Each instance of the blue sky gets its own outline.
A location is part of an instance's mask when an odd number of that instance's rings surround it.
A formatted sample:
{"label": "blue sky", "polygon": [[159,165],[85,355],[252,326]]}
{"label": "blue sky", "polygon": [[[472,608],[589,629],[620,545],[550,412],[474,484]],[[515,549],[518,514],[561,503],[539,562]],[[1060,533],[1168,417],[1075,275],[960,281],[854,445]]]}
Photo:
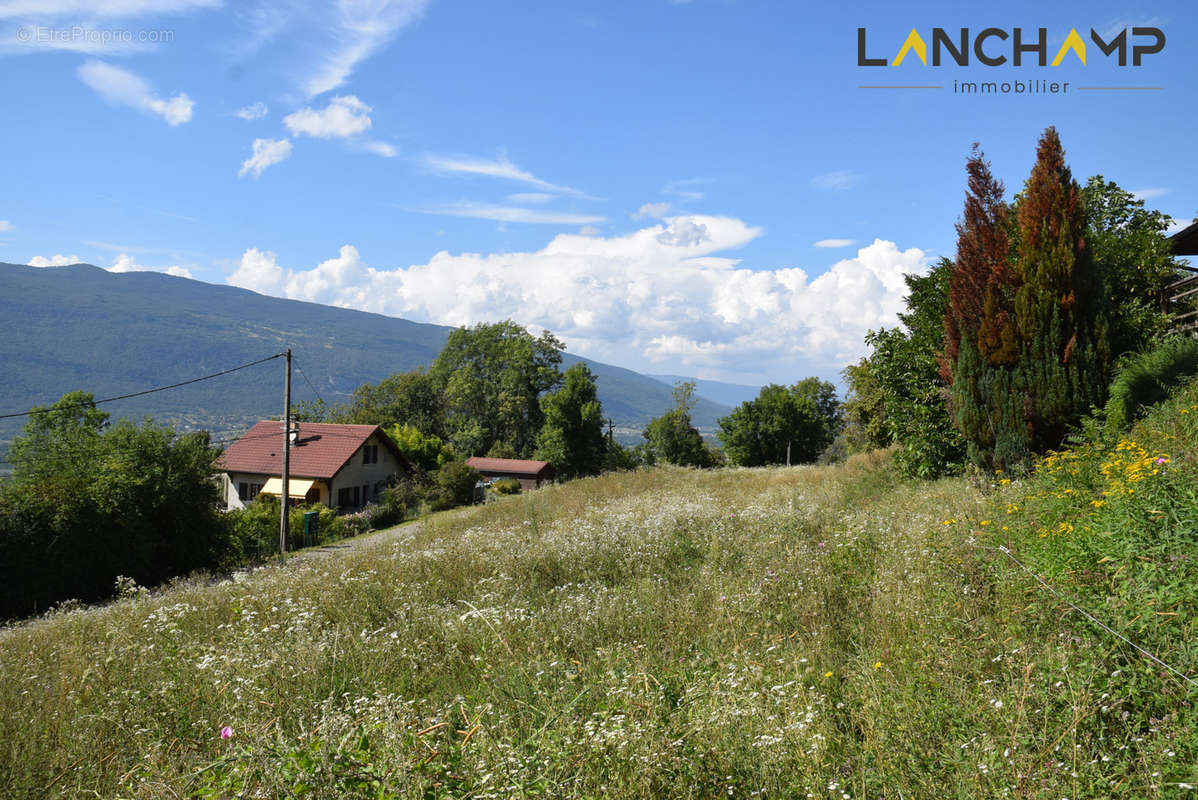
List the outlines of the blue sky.
{"label": "blue sky", "polygon": [[[48,266],[77,259],[116,270],[153,269],[270,293],[451,325],[508,318],[559,334],[574,352],[635,369],[753,383],[830,376],[863,353],[863,332],[892,323],[903,302],[901,276],[953,252],[969,147],[977,140],[1012,194],[1027,177],[1040,131],[1057,125],[1076,178],[1101,173],[1182,221],[1198,213],[1198,182],[1193,165],[1195,22],[1182,3],[997,3],[969,11],[958,3],[850,4],[561,0],[515,4],[450,0],[379,0],[322,5],[208,0],[0,0],[0,100],[8,111],[1,154],[9,188],[0,204],[0,260]],[[912,52],[899,67],[858,67],[857,28],[867,28],[868,55],[892,60],[912,27],[929,40],[932,28],[1046,28],[1050,60],[1069,32],[1152,26],[1165,31],[1168,44],[1137,67],[1119,67],[1091,44],[1085,67],[1070,53],[1059,67],[924,66]],[[1160,91],[1070,91],[1057,95],[964,96],[951,91],[954,81],[1052,80],[1080,86],[1160,86]],[[858,85],[944,84],[941,90],[870,90]],[[986,49],[1009,56],[1011,44],[992,39]]]}

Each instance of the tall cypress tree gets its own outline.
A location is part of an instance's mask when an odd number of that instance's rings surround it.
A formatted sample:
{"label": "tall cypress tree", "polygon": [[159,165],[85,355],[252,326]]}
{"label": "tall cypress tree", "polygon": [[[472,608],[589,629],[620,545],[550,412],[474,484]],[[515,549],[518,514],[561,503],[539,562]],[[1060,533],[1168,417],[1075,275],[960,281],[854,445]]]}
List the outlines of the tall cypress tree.
{"label": "tall cypress tree", "polygon": [[1042,134],[1033,171],[1015,207],[1014,227],[999,184],[975,147],[968,164],[969,188],[962,222],[958,224],[958,255],[950,288],[950,308],[945,320],[945,351],[941,368],[952,383],[951,406],[954,422],[968,443],[970,457],[978,466],[1008,468],[1024,465],[1031,454],[1059,445],[1067,430],[1090,406],[1101,403],[1108,375],[1107,324],[1101,302],[1101,278],[1092,265],[1084,241],[1085,220],[1080,189],[1069,172],[1057,132],[1051,126]]}
{"label": "tall cypress tree", "polygon": [[1010,219],[1002,188],[976,144],[967,163],[968,187],[962,220],[957,225],[958,241],[957,256],[949,286],[949,308],[945,318],[945,349],[942,361],[942,375],[951,385],[950,404],[953,420],[966,442],[970,460],[982,466],[992,467],[996,450],[1001,453],[1000,463],[1019,458],[1028,450],[1020,401],[1014,388],[1017,382],[1018,343],[1014,309],[1016,273],[1011,266]]}
{"label": "tall cypress tree", "polygon": [[[945,319],[945,365],[956,360],[962,339],[973,341],[985,353],[995,352],[994,363],[1013,363],[1013,334],[1009,311],[1003,301],[1005,288],[1010,281],[1007,207],[1003,198],[1004,186],[994,178],[976,142],[967,163],[968,186],[963,217],[956,227],[958,235],[957,259],[950,280],[949,297],[950,307]],[[944,377],[949,378],[950,370],[945,368]]]}
{"label": "tall cypress tree", "polygon": [[1027,391],[1026,416],[1032,447],[1037,451],[1058,446],[1070,425],[1092,406],[1102,404],[1109,375],[1108,321],[1101,299],[1101,277],[1094,266],[1085,241],[1085,217],[1081,190],[1065,162],[1063,149],[1055,128],[1049,127],[1039,139],[1036,162],[1017,207],[1019,230],[1015,308],[1021,344],[1019,358]]}

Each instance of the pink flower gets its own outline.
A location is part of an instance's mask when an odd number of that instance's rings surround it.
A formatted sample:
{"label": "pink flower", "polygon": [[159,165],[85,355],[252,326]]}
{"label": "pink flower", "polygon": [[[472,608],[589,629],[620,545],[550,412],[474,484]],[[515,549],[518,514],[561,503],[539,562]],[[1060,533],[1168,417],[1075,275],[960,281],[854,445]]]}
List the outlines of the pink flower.
{"label": "pink flower", "polygon": [[1164,457],[1159,457],[1156,461],[1157,466],[1166,464],[1168,460]]}
{"label": "pink flower", "polygon": [[225,740],[231,738],[233,734],[233,730],[231,726],[225,726],[220,729],[220,739]]}

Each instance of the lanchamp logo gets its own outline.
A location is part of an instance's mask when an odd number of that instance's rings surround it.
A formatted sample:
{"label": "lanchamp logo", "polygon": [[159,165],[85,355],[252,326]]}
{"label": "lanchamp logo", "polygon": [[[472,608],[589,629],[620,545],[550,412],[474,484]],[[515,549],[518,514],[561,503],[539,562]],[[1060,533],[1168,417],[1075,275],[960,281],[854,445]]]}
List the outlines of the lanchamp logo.
{"label": "lanchamp logo", "polygon": [[[961,28],[955,41],[944,28],[934,27],[931,38],[931,66],[940,67],[949,57],[957,66],[969,66],[971,55],[981,64],[993,68],[1008,63],[1008,51],[1013,66],[1022,66],[1024,56],[1035,56],[1038,67],[1049,66],[1047,28],[1038,28],[1034,40],[1019,26],[1009,31],[995,27],[986,28],[972,36],[969,28]],[[1107,41],[1094,29],[1090,28],[1090,39],[1105,58],[1117,54],[1118,66],[1127,67],[1130,48],[1133,66],[1141,66],[1143,56],[1161,52],[1167,40],[1162,29],[1154,27],[1132,27],[1124,29]],[[877,67],[900,66],[912,50],[924,65],[928,65],[928,46],[914,27],[890,63],[885,58],[867,57],[867,29],[861,26],[858,30],[858,66]],[[1070,52],[1085,66],[1087,62],[1087,43],[1075,29],[1071,29],[1050,63],[1052,67],[1059,66]]]}

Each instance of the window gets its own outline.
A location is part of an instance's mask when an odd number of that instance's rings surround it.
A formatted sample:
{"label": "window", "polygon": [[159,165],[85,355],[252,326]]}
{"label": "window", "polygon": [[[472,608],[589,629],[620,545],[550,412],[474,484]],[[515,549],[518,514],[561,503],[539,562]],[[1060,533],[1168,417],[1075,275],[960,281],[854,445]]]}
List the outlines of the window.
{"label": "window", "polygon": [[340,508],[346,508],[350,506],[352,497],[350,489],[347,487],[338,489],[337,502],[337,506]]}
{"label": "window", "polygon": [[250,483],[241,481],[238,485],[238,493],[239,499],[243,502],[248,502],[254,499],[264,486],[264,484]]}
{"label": "window", "polygon": [[373,464],[378,462],[378,445],[365,445],[362,447],[363,457],[363,464]]}

